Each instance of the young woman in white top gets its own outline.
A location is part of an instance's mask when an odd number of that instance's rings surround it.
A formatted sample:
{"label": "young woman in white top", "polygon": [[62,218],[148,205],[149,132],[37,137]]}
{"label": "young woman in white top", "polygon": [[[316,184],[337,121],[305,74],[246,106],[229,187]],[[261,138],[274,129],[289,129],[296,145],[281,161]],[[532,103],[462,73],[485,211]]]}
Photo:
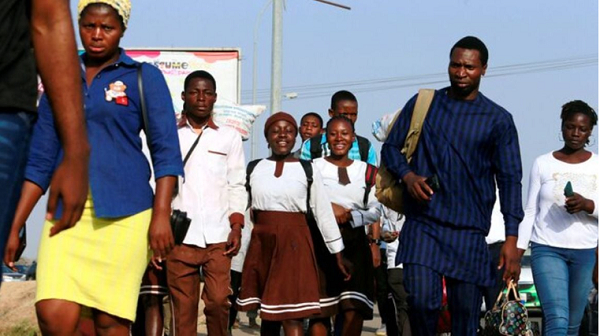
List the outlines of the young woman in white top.
{"label": "young woman in white top", "polygon": [[[260,309],[262,322],[260,335],[278,335],[281,324],[286,335],[303,335],[301,320],[320,313],[318,273],[310,231],[307,222],[308,181],[302,163],[291,154],[298,131],[297,124],[291,115],[280,111],[268,118],[265,127],[265,135],[272,152],[271,157],[258,162],[249,177],[249,188],[254,226],[242,272],[241,292],[237,301],[238,310],[245,311]],[[309,205],[317,226],[330,254],[335,255],[337,268],[346,278],[350,277],[340,253],[345,247],[320,175],[317,169],[313,169],[313,182],[310,188]]]}
{"label": "young woman in white top", "polygon": [[[341,335],[360,335],[364,319],[369,320],[373,318],[374,285],[373,264],[371,251],[364,226],[378,221],[380,217],[380,209],[379,204],[374,195],[375,188],[367,187],[367,168],[371,173],[376,173],[376,168],[361,161],[349,159],[348,153],[355,138],[353,123],[345,117],[339,116],[330,119],[326,128],[326,134],[331,153],[328,157],[316,159],[314,163],[322,175],[324,185],[330,200],[346,247],[343,254],[353,264],[354,268],[351,279],[345,282],[339,281],[339,277],[331,276],[326,277],[327,281],[337,283],[333,287],[337,287],[338,293],[329,292],[327,296],[320,299],[324,315],[321,319],[311,321],[311,335],[323,335],[327,328],[327,315],[339,313],[343,323],[337,323],[341,319],[336,319],[336,329],[341,328]],[[333,289],[332,284],[328,283],[329,288]]]}
{"label": "young woman in white top", "polygon": [[[531,257],[533,277],[544,314],[544,334],[553,335],[577,335],[589,292],[592,286],[592,272],[595,261],[595,252],[598,242],[598,209],[595,205],[598,201],[600,185],[599,162],[597,155],[585,149],[594,128],[597,123],[597,115],[593,109],[584,102],[576,100],[563,105],[561,114],[564,145],[562,149],[538,157],[532,166],[525,217],[519,228],[518,247],[523,253],[531,241]],[[573,193],[566,192],[567,184],[571,185]]]}

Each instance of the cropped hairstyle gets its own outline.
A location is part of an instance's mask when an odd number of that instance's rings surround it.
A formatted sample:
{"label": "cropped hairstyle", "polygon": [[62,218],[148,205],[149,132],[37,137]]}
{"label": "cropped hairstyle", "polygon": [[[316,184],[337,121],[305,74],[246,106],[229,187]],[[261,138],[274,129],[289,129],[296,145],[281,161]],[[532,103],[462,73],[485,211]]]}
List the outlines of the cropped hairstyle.
{"label": "cropped hairstyle", "polygon": [[188,86],[192,79],[199,78],[209,80],[213,84],[215,92],[216,92],[217,88],[216,81],[214,77],[208,72],[203,70],[198,70],[191,73],[185,78],[184,85],[184,91],[187,90]]}
{"label": "cropped hairstyle", "polygon": [[488,59],[488,50],[486,46],[478,37],[471,36],[464,37],[454,44],[450,51],[450,57],[452,57],[452,53],[455,48],[470,49],[479,51],[480,56],[480,60],[483,66],[487,65]]}
{"label": "cropped hairstyle", "polygon": [[335,110],[335,109],[340,101],[347,100],[355,102],[357,102],[357,100],[355,96],[351,92],[344,90],[342,90],[337,92],[332,96],[331,101],[331,110]]}
{"label": "cropped hairstyle", "polygon": [[321,129],[323,126],[323,120],[321,116],[315,112],[309,112],[307,113],[301,117],[300,124],[301,126],[305,118],[310,117],[314,117],[318,119]]}

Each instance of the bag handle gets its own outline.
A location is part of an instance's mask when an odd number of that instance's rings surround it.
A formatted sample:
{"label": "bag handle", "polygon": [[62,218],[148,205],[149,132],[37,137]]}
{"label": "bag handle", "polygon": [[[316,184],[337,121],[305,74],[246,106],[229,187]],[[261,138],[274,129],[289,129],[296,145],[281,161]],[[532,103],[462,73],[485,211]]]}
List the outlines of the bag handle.
{"label": "bag handle", "polygon": [[146,140],[149,151],[150,149],[150,136],[151,138],[150,132],[149,121],[146,106],[144,91],[143,87],[142,72],[142,65],[144,64],[140,64],[137,68],[137,75],[138,89],[140,97],[140,101],[143,123],[143,128],[146,135]]}
{"label": "bag handle", "polygon": [[512,278],[508,286],[507,295],[507,300],[508,298],[509,292],[512,292],[514,296],[515,300],[520,300],[520,297],[517,290],[517,286]]}
{"label": "bag handle", "polygon": [[[140,97],[140,101],[143,123],[143,128],[146,135],[146,139],[148,148],[150,151],[150,140],[151,138],[149,120],[147,111],[145,98],[143,85],[142,72],[142,63],[137,68],[137,76],[138,88]],[[202,134],[200,133],[186,155],[183,164],[184,167],[190,156],[197,145]]]}
{"label": "bag handle", "polygon": [[[494,306],[499,306],[502,302],[503,301],[502,299],[505,294],[504,293],[504,287],[500,292],[498,296],[496,301],[495,302]],[[486,307],[486,309],[490,310],[492,308],[490,307]]]}
{"label": "bag handle", "polygon": [[[409,130],[405,140],[404,145],[401,151],[406,157],[408,162],[411,160],[421,134],[424,120],[427,114],[435,94],[435,90],[431,89],[420,89],[418,94],[413,113]],[[413,137],[415,141],[410,141]]]}
{"label": "bag handle", "polygon": [[[500,292],[494,305],[495,306],[499,307],[505,301],[509,301],[509,296],[512,292],[515,300],[520,300],[520,296],[518,295],[517,286],[514,282],[512,278],[509,284],[504,286],[502,290]],[[506,293],[505,294],[504,289],[506,289]],[[505,299],[504,301],[503,298]]]}

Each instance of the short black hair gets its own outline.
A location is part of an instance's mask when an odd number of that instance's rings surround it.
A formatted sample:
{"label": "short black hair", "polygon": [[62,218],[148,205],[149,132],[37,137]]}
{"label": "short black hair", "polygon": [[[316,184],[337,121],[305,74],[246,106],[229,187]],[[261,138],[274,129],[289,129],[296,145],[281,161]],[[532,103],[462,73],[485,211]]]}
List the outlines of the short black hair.
{"label": "short black hair", "polygon": [[197,78],[205,79],[211,81],[214,87],[215,92],[217,89],[216,81],[214,77],[208,72],[203,70],[198,70],[191,73],[185,78],[184,85],[184,91],[188,89],[187,88],[191,80]]}
{"label": "short black hair", "polygon": [[326,126],[326,131],[329,132],[329,128],[332,123],[336,121],[341,121],[339,120],[346,122],[351,126],[353,133],[355,133],[355,127],[353,122],[348,118],[347,117],[338,115],[339,116],[335,116],[329,119]]}
{"label": "short black hair", "polygon": [[580,100],[573,100],[563,105],[560,117],[563,124],[574,115],[578,113],[584,114],[589,117],[592,128],[597,124],[598,117],[596,113],[593,108],[586,103]]}
{"label": "short black hair", "polygon": [[452,53],[455,48],[470,49],[479,51],[480,56],[480,60],[483,66],[487,65],[488,59],[488,50],[486,46],[478,37],[471,36],[464,37],[454,44],[450,51],[450,57],[452,57]]}
{"label": "short black hair", "polygon": [[345,100],[354,101],[352,102],[357,102],[357,100],[355,96],[351,92],[344,90],[340,90],[342,91],[339,91],[334,94],[333,95],[331,99],[331,110],[335,110],[337,106],[338,102]]}
{"label": "short black hair", "polygon": [[321,116],[318,113],[314,112],[309,112],[305,114],[301,117],[300,123],[300,127],[302,125],[303,121],[306,117],[314,117],[318,119],[320,124],[321,129],[323,126],[323,120]]}

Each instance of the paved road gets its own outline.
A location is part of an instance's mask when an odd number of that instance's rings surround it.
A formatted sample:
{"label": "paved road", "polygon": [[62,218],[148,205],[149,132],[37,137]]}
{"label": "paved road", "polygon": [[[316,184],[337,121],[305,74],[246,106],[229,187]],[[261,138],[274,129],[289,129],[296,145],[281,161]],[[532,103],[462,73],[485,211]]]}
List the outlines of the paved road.
{"label": "paved road", "polygon": [[[260,333],[258,329],[253,329],[249,327],[248,323],[248,319],[245,313],[239,314],[241,320],[240,327],[236,329],[233,329],[232,334],[234,336],[259,335]],[[379,328],[381,320],[378,313],[376,308],[374,313],[375,315],[373,320],[365,322],[362,332],[361,336],[375,336],[375,331]],[[199,326],[199,330],[198,336],[207,336],[206,326],[202,321]]]}

